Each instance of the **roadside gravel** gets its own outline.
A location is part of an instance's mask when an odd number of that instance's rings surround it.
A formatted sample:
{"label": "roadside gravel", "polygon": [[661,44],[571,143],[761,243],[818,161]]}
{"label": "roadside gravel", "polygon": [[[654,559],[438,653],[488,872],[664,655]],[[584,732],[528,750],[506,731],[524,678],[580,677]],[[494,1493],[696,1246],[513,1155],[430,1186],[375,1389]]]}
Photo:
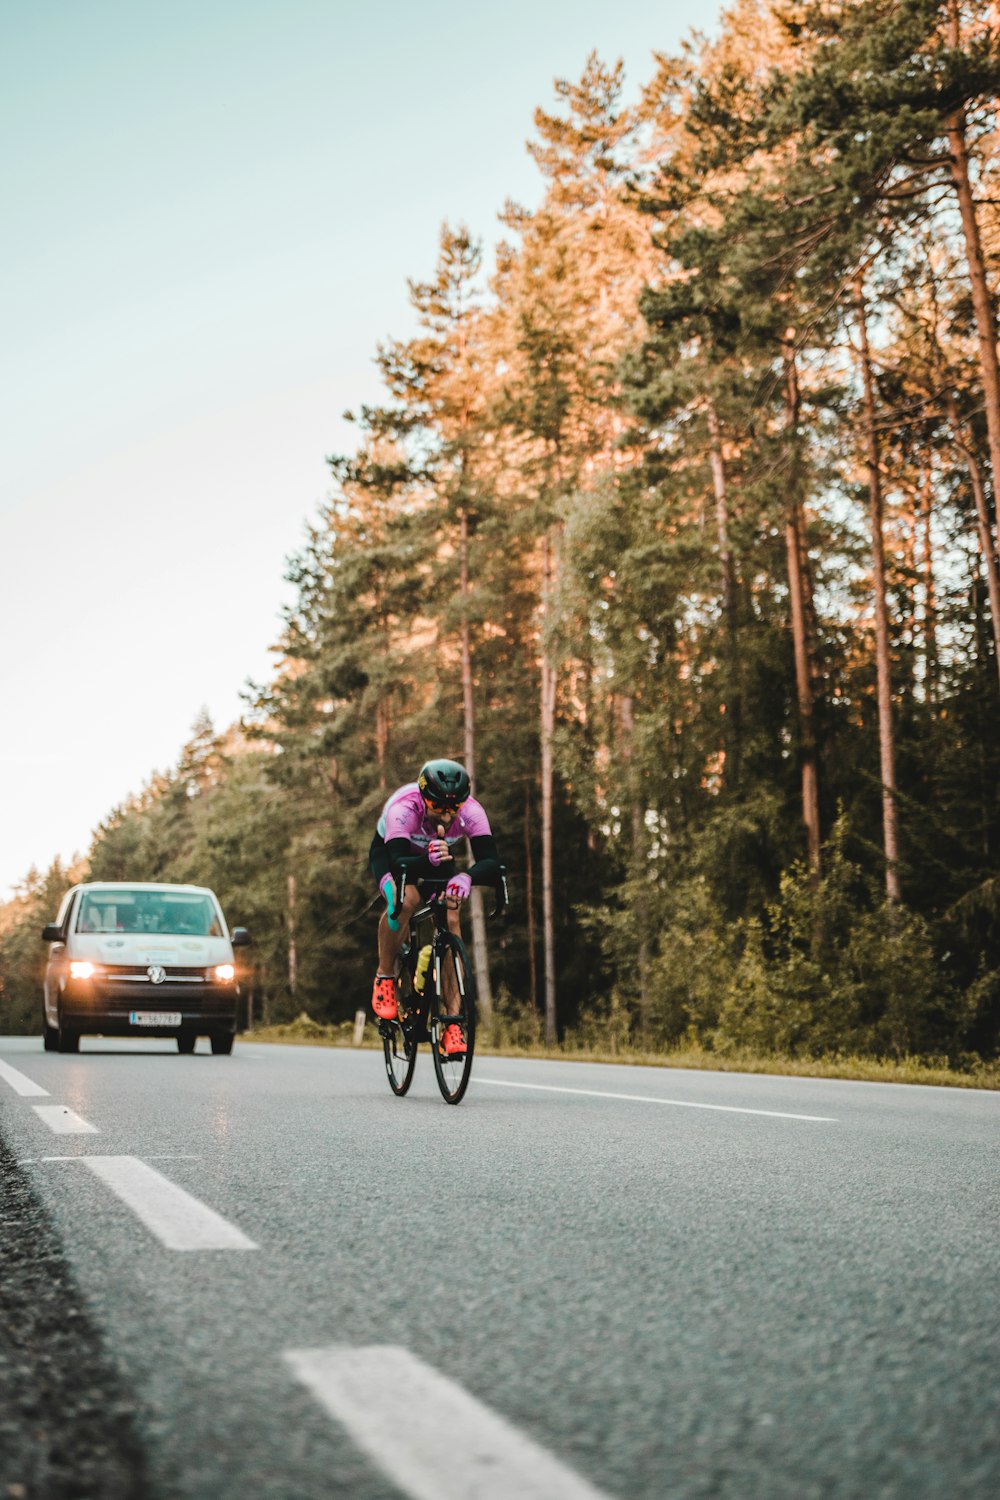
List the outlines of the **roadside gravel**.
{"label": "roadside gravel", "polygon": [[7,1147],[0,1140],[0,1500],[152,1500],[153,1491],[145,1475],[144,1460],[134,1431],[129,1398],[85,1312],[53,1227]]}

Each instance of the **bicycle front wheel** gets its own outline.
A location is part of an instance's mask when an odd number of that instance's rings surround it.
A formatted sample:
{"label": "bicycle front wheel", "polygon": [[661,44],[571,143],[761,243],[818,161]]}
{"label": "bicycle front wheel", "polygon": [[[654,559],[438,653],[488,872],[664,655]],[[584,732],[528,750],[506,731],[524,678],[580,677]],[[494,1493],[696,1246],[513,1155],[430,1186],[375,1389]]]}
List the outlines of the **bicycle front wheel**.
{"label": "bicycle front wheel", "polygon": [[[458,1104],[464,1096],[470,1077],[474,1052],[476,1015],[475,984],[464,943],[451,933],[443,933],[439,939],[443,946],[440,956],[440,985],[436,984],[430,1023],[431,1048],[437,1081],[443,1098],[448,1104]],[[437,980],[437,956],[434,975]]]}
{"label": "bicycle front wheel", "polygon": [[411,1085],[416,1060],[417,1042],[412,1016],[412,975],[408,967],[404,965],[397,989],[397,1019],[389,1021],[383,1019],[378,1024],[383,1043],[385,1067],[389,1085],[395,1095],[404,1096]]}

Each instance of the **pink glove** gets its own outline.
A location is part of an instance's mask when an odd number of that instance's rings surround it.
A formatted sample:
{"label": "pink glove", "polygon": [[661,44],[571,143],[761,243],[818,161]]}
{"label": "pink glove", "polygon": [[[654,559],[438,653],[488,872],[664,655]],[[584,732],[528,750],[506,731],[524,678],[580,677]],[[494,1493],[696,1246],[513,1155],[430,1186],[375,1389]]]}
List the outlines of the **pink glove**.
{"label": "pink glove", "polygon": [[428,847],[428,857],[432,866],[437,867],[446,862],[450,862],[453,857],[445,839],[445,831],[443,826],[439,824],[437,828],[437,839],[432,841]]}
{"label": "pink glove", "polygon": [[472,888],[472,881],[470,875],[466,872],[461,872],[452,877],[449,881],[445,891],[446,897],[463,903],[468,897]]}

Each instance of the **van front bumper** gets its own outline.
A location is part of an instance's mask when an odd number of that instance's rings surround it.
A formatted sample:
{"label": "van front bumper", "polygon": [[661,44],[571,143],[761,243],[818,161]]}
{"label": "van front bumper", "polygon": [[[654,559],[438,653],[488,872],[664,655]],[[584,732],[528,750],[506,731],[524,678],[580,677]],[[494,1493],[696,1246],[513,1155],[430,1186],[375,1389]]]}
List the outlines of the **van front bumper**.
{"label": "van front bumper", "polygon": [[[67,980],[60,996],[61,1024],[77,1031],[115,1035],[173,1036],[180,1030],[220,1034],[235,1031],[239,993],[238,984],[207,981],[197,984],[164,982],[160,985],[128,983],[102,978],[95,978],[85,981]],[[143,1022],[137,1025],[131,1020],[132,1014],[142,1014]],[[151,1018],[162,1015],[162,1025]]]}

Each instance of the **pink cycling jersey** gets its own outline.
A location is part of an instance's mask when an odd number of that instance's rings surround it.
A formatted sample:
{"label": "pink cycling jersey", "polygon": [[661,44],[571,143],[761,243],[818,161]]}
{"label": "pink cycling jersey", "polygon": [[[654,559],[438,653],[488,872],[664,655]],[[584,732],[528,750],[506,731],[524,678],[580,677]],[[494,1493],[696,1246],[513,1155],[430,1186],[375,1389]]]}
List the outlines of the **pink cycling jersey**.
{"label": "pink cycling jersey", "polygon": [[[377,824],[377,832],[387,843],[396,838],[404,838],[418,848],[426,849],[431,841],[439,837],[437,830],[440,822],[436,815],[429,813],[416,782],[402,787],[392,794],[387,801]],[[472,838],[492,833],[486,812],[477,800],[470,797],[459,810],[444,836],[449,846],[467,837]]]}

